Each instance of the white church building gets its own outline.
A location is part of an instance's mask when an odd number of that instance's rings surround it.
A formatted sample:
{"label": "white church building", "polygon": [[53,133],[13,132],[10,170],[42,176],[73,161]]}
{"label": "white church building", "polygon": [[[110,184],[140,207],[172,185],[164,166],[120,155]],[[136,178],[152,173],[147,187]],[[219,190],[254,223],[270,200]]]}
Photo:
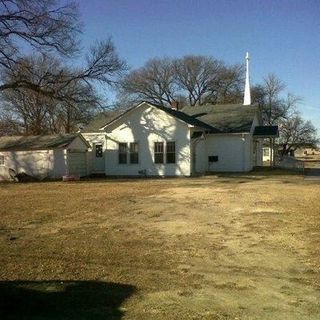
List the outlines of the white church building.
{"label": "white church building", "polygon": [[247,65],[244,104],[228,105],[215,105],[187,106],[180,110],[176,107],[168,108],[148,102],[142,102],[116,117],[94,126],[90,125],[81,133],[91,146],[89,157],[89,173],[103,173],[108,176],[188,176],[204,174],[210,172],[245,172],[262,165],[262,141],[266,138],[275,138],[279,132],[276,126],[263,126],[260,112],[257,106],[251,105],[249,74],[249,57],[247,53],[246,60]]}

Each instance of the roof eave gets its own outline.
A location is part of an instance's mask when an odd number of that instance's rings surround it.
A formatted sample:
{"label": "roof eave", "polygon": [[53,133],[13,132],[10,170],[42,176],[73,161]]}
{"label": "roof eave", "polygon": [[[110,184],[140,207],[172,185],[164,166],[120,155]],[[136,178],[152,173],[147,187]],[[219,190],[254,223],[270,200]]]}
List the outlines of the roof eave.
{"label": "roof eave", "polygon": [[151,104],[145,101],[143,101],[137,105],[134,106],[125,111],[117,117],[109,122],[98,130],[101,131],[105,131],[106,128],[115,122],[120,119],[125,115],[137,108],[144,104],[148,104],[151,105]]}
{"label": "roof eave", "polygon": [[257,135],[253,134],[253,137],[256,138],[278,138],[279,136],[279,134],[273,135],[265,134],[267,135]]}

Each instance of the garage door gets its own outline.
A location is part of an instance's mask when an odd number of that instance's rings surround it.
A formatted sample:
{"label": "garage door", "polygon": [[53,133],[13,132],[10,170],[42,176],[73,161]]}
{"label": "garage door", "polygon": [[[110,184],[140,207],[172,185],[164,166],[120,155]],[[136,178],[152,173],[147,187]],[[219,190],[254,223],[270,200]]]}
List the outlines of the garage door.
{"label": "garage door", "polygon": [[69,175],[75,175],[86,176],[87,174],[87,164],[86,153],[84,152],[72,152],[68,153],[68,167]]}

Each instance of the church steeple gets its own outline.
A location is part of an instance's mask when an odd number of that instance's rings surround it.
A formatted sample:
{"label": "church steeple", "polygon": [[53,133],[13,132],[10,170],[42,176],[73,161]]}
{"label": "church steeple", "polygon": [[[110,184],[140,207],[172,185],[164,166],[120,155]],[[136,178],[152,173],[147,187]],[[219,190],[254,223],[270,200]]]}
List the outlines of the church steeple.
{"label": "church steeple", "polygon": [[243,105],[251,105],[251,99],[250,84],[249,67],[249,54],[247,51],[246,56],[246,76],[245,85],[244,100]]}

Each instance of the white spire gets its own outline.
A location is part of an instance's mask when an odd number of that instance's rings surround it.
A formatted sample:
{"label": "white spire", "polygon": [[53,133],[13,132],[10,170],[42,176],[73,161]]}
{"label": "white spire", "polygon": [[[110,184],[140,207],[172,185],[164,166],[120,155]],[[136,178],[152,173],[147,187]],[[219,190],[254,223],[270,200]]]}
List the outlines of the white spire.
{"label": "white spire", "polygon": [[246,76],[245,85],[244,100],[243,105],[251,105],[251,99],[250,84],[249,67],[249,54],[247,51],[246,56]]}

